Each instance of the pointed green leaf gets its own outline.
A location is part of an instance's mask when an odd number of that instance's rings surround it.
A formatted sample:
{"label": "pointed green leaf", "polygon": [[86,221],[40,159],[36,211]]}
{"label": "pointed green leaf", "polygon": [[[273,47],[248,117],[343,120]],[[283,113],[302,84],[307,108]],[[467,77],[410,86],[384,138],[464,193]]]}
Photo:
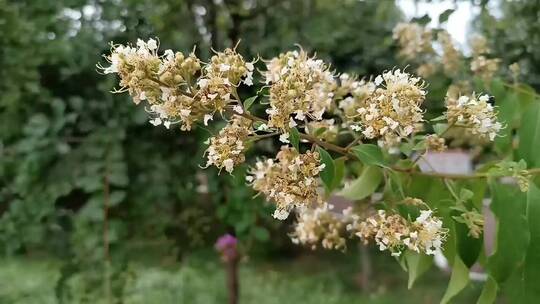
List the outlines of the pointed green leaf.
{"label": "pointed green leaf", "polygon": [[526,197],[515,186],[503,184],[493,183],[490,186],[492,197],[492,202],[490,206],[497,220],[497,230],[495,249],[494,253],[488,258],[488,269],[491,276],[500,284],[506,281],[512,274],[524,261],[526,251],[528,247],[530,235],[526,215]]}
{"label": "pointed green leaf", "polygon": [[404,254],[405,264],[406,262],[408,273],[408,288],[411,289],[414,283],[417,279],[419,277],[428,270],[431,266],[433,262],[433,257],[423,254],[421,254],[408,250]]}
{"label": "pointed green leaf", "polygon": [[485,283],[480,296],[477,302],[477,304],[491,304],[495,302],[497,294],[498,289],[498,285],[496,281],[490,276],[488,276],[487,280]]}
{"label": "pointed green leaf", "polygon": [[442,304],[448,303],[451,299],[462,291],[467,285],[469,281],[469,270],[459,257],[460,256],[455,256],[452,268],[452,272],[449,284],[445,293],[440,303]]}
{"label": "pointed green leaf", "polygon": [[533,183],[531,183],[527,197],[527,213],[530,235],[530,241],[525,260],[524,271],[524,278],[525,298],[528,303],[538,302],[540,298],[540,290],[539,286],[540,278],[540,189]]}
{"label": "pointed green leaf", "polygon": [[387,167],[387,163],[384,159],[383,154],[381,150],[378,146],[371,144],[364,144],[353,147],[352,150],[361,162],[366,165],[375,165],[383,167]]}
{"label": "pointed green leaf", "polygon": [[518,154],[517,159],[524,159],[528,165],[532,168],[540,167],[540,153],[538,153],[538,143],[540,143],[540,102],[535,102],[526,107],[522,119],[521,127],[518,129],[519,143],[517,154]]}
{"label": "pointed green leaf", "polygon": [[244,109],[245,111],[249,110],[249,109],[253,104],[258,97],[256,94],[255,96],[253,96],[249,98],[247,98],[244,102]]}
{"label": "pointed green leaf", "polygon": [[300,137],[298,129],[296,127],[292,127],[289,132],[290,138],[289,138],[292,145],[299,151],[299,147]]}
{"label": "pointed green leaf", "polygon": [[429,120],[432,122],[434,122],[446,120],[446,115],[442,115],[438,116],[432,119]]}
{"label": "pointed green leaf", "polygon": [[321,161],[325,166],[323,170],[320,174],[322,180],[328,193],[332,190],[332,187],[335,174],[335,170],[334,161],[331,156],[327,151],[320,147],[317,148],[317,149],[321,157]]}
{"label": "pointed green leaf", "polygon": [[444,123],[438,123],[432,126],[434,130],[437,135],[441,135],[444,131],[445,132],[448,127],[448,124]]}
{"label": "pointed green leaf", "polygon": [[439,24],[445,23],[449,18],[452,14],[453,12],[454,14],[455,9],[446,9],[446,10],[442,12],[439,16]]}
{"label": "pointed green leaf", "polygon": [[352,200],[360,200],[367,197],[375,192],[382,180],[383,176],[381,169],[375,166],[365,166],[360,176],[350,184],[340,191],[339,195]]}

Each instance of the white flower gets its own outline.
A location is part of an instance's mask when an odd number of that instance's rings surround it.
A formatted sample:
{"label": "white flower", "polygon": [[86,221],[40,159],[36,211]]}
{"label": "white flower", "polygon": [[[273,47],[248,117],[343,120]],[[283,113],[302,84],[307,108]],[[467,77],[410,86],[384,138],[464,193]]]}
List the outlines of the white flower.
{"label": "white flower", "polygon": [[417,223],[421,224],[425,223],[427,219],[431,216],[432,212],[431,210],[421,210],[420,212],[420,216],[417,217],[416,220]]}
{"label": "white flower", "polygon": [[191,110],[187,109],[182,109],[181,111],[180,109],[180,114],[182,117],[186,117],[190,115],[191,114]]}
{"label": "white flower", "polygon": [[279,140],[284,143],[290,143],[289,138],[289,133],[283,133],[279,136]]}
{"label": "white flower", "polygon": [[230,173],[233,171],[234,167],[234,161],[231,159],[227,159],[223,161],[223,165],[224,165],[226,171]]}
{"label": "white flower", "polygon": [[203,89],[207,87],[209,82],[209,80],[204,78],[200,79],[199,79],[197,83],[200,88]]}
{"label": "white flower", "polygon": [[230,65],[223,63],[221,64],[220,64],[219,68],[221,72],[225,72],[230,70]]}
{"label": "white flower", "polygon": [[204,125],[207,126],[208,124],[208,123],[209,120],[213,120],[213,115],[209,114],[205,114],[204,117],[203,122],[204,120]]}
{"label": "white flower", "polygon": [[263,123],[264,124],[262,124],[259,126],[258,126],[257,130],[262,131],[267,131],[269,129],[267,125]]}
{"label": "white flower", "polygon": [[165,50],[164,54],[167,61],[171,61],[173,60],[175,56],[173,51],[169,49],[168,49],[166,50]]}
{"label": "white flower", "polygon": [[153,51],[157,49],[158,48],[157,41],[151,38],[150,38],[147,43],[146,45],[149,50]]}
{"label": "white flower", "polygon": [[156,118],[155,118],[149,121],[152,125],[157,126],[161,124],[162,122],[162,120],[158,117]]}
{"label": "white flower", "polygon": [[167,120],[166,119],[163,123],[166,128],[169,129],[171,124],[171,121]]}
{"label": "white flower", "polygon": [[375,82],[375,85],[379,86],[383,81],[383,77],[380,75],[378,75],[375,79],[374,84]]}
{"label": "white flower", "polygon": [[362,129],[360,125],[351,125],[351,126],[350,128],[354,131],[361,131],[361,129]]}
{"label": "white flower", "polygon": [[289,123],[289,127],[292,128],[296,126],[297,126],[297,124],[293,118],[291,116]]}
{"label": "white flower", "polygon": [[273,214],[273,217],[279,220],[284,220],[288,218],[289,212],[283,209],[279,209],[279,208],[275,210]]}
{"label": "white flower", "polygon": [[248,72],[244,81],[244,83],[248,86],[252,86],[253,84],[253,72],[249,71],[251,72]]}
{"label": "white flower", "polygon": [[305,113],[304,115],[303,111],[297,111],[295,117],[295,119],[300,120],[304,120],[305,118]]}
{"label": "white flower", "polygon": [[234,111],[239,114],[243,114],[244,113],[243,109],[240,105],[236,105],[233,107],[233,111]]}

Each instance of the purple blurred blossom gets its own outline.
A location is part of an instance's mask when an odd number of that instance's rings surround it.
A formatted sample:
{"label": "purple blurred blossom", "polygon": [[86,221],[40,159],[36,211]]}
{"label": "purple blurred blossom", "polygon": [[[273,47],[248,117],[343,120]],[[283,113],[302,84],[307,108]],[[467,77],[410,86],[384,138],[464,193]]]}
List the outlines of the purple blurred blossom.
{"label": "purple blurred blossom", "polygon": [[216,250],[220,252],[224,260],[229,261],[234,259],[238,256],[237,249],[237,244],[238,240],[233,236],[229,234],[226,234],[222,236],[216,241],[215,246]]}

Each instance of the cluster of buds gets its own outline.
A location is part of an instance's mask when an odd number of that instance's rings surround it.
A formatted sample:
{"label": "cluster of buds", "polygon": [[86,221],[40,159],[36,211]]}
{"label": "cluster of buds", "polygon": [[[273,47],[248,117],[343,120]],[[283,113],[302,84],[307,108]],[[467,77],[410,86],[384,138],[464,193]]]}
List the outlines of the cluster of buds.
{"label": "cluster of buds", "polygon": [[426,146],[426,150],[436,152],[444,152],[447,148],[447,147],[445,143],[445,139],[435,134],[431,134],[427,136],[426,136],[425,140]]}
{"label": "cluster of buds", "polygon": [[471,62],[471,71],[476,75],[486,82],[490,82],[495,74],[499,69],[500,59],[496,58],[490,59],[483,55],[479,55],[481,56],[476,57],[475,56]]}
{"label": "cluster of buds", "polygon": [[334,205],[329,205],[325,203],[320,206],[315,208],[306,208],[297,214],[297,222],[291,235],[292,242],[296,244],[308,245],[312,249],[316,249],[319,244],[325,249],[331,249],[344,250],[346,247],[346,238],[345,236],[347,221],[345,217],[350,209],[345,210],[343,215],[332,211]]}
{"label": "cluster of buds", "polygon": [[489,97],[487,94],[476,96],[474,93],[470,96],[460,96],[458,99],[447,96],[446,103],[447,110],[445,114],[450,125],[454,125],[465,128],[466,132],[493,141],[499,131],[502,127],[501,123],[497,122],[497,114],[494,109],[494,108],[489,102]]}
{"label": "cluster of buds", "polygon": [[120,88],[117,92],[128,91],[137,105],[145,99],[149,104],[150,122],[154,125],[163,125],[168,128],[173,124],[180,123],[182,130],[190,130],[195,122],[202,120],[207,121],[217,112],[222,112],[231,104],[238,102],[235,98],[236,87],[243,83],[251,86],[254,68],[253,63],[246,61],[232,49],[227,49],[223,52],[216,53],[207,64],[203,63],[192,53],[187,56],[180,52],[175,53],[171,50],[165,50],[162,55],[158,55],[158,43],[153,38],[145,42],[139,39],[136,46],[113,45],[107,60],[112,64],[108,67],[102,67],[104,73],[117,73],[120,77]]}
{"label": "cluster of buds", "polygon": [[469,230],[468,235],[474,238],[479,239],[482,234],[484,230],[484,225],[485,223],[483,215],[474,210],[470,211],[466,210],[462,210],[464,211],[458,216],[452,217],[458,222],[465,224]]}
{"label": "cluster of buds", "polygon": [[416,23],[398,23],[393,31],[393,37],[398,43],[400,47],[400,55],[408,60],[413,60],[424,54],[430,54],[434,53],[432,45],[432,31]]}
{"label": "cluster of buds", "polygon": [[246,149],[245,143],[249,136],[253,133],[251,127],[253,121],[238,115],[234,115],[232,119],[225,127],[221,129],[218,135],[213,137],[209,138],[209,146],[205,153],[207,154],[207,161],[206,166],[214,165],[220,170],[224,168],[227,172],[231,173],[235,167],[245,161],[245,157],[244,153]]}
{"label": "cluster of buds", "polygon": [[375,84],[371,81],[367,81],[363,79],[359,81],[346,74],[340,76],[341,84],[336,92],[343,97],[338,103],[338,107],[342,114],[345,126],[349,125],[351,126],[357,124],[356,118],[358,118],[358,109],[367,106],[367,99],[372,95],[376,88]]}
{"label": "cluster of buds", "polygon": [[270,200],[276,203],[276,208],[273,217],[282,220],[286,219],[291,211],[296,207],[307,207],[320,205],[323,201],[319,192],[319,174],[324,168],[324,164],[320,164],[320,157],[318,152],[313,152],[309,151],[303,154],[299,153],[296,149],[287,146],[283,146],[277,155],[276,160],[268,159],[256,163],[255,167],[251,168],[250,173],[246,178],[255,190],[265,195]]}
{"label": "cluster of buds", "polygon": [[437,38],[442,47],[443,53],[441,60],[445,74],[446,73],[449,75],[455,75],[459,72],[461,65],[461,52],[455,47],[450,34],[446,31],[442,31],[437,34]]}
{"label": "cluster of buds", "polygon": [[298,51],[291,51],[271,60],[266,65],[268,70],[263,73],[265,83],[269,86],[270,98],[270,108],[265,111],[269,114],[269,120],[268,127],[275,128],[286,131],[298,124],[298,121],[303,121],[308,118],[314,120],[321,120],[323,115],[332,105],[333,90],[335,89],[336,82],[332,73],[327,65],[321,60],[310,57],[302,50]]}
{"label": "cluster of buds", "polygon": [[527,164],[522,160],[518,162],[512,162],[504,161],[499,163],[493,168],[489,170],[490,175],[495,177],[510,176],[515,180],[521,192],[526,192],[529,190],[529,186],[531,175],[529,171],[527,171]]}
{"label": "cluster of buds", "polygon": [[398,214],[389,215],[383,210],[379,210],[377,214],[369,217],[363,221],[353,223],[348,226],[348,230],[352,231],[366,243],[372,240],[378,245],[381,251],[388,250],[394,256],[400,256],[404,249],[408,249],[413,251],[430,255],[434,255],[437,251],[441,249],[442,243],[445,239],[448,231],[442,227],[442,221],[438,218],[434,217],[431,210],[421,210],[419,215],[415,221],[411,222]]}
{"label": "cluster of buds", "polygon": [[366,138],[380,138],[384,146],[394,146],[402,139],[412,134],[419,124],[423,123],[423,112],[420,106],[424,101],[426,94],[424,82],[420,79],[398,69],[386,72],[376,77],[374,83],[377,87],[374,91],[365,101],[365,105],[356,109],[356,115],[359,119],[360,125],[354,125],[350,127],[354,130],[361,131]]}

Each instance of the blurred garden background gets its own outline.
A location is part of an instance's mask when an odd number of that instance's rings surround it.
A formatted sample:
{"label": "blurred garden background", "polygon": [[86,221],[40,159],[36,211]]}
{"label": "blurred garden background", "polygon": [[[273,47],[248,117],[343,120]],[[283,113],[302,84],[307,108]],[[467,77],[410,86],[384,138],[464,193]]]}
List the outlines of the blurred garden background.
{"label": "blurred garden background", "polygon": [[[366,76],[409,64],[400,59],[392,31],[398,22],[411,21],[445,27],[466,53],[470,50],[467,44],[472,33],[481,33],[491,41],[492,55],[500,59],[503,70],[516,61],[520,64],[522,81],[540,90],[540,2],[533,0],[510,1],[467,0],[425,1],[297,0],[0,0],[0,303],[227,303],[226,274],[213,243],[226,232],[236,236],[243,257],[240,266],[240,303],[437,303],[446,289],[450,274],[439,269],[426,274],[411,291],[407,289],[407,272],[402,272],[393,257],[351,241],[345,253],[309,249],[292,244],[288,236],[292,219],[282,222],[271,219],[271,206],[244,184],[246,165],[231,175],[201,168],[208,130],[197,128],[191,133],[150,126],[144,108],[133,106],[129,96],[109,93],[118,80],[98,74],[96,64],[102,62],[110,41],[121,43],[159,37],[161,48],[194,52],[206,59],[215,50],[236,46],[245,57],[270,58],[297,45],[325,60],[339,71]],[[431,78],[428,98],[442,100],[449,81],[443,74]],[[473,303],[481,291],[481,284],[473,283],[453,301],[457,303]],[[257,146],[257,155],[270,155],[280,143],[269,142]]]}

